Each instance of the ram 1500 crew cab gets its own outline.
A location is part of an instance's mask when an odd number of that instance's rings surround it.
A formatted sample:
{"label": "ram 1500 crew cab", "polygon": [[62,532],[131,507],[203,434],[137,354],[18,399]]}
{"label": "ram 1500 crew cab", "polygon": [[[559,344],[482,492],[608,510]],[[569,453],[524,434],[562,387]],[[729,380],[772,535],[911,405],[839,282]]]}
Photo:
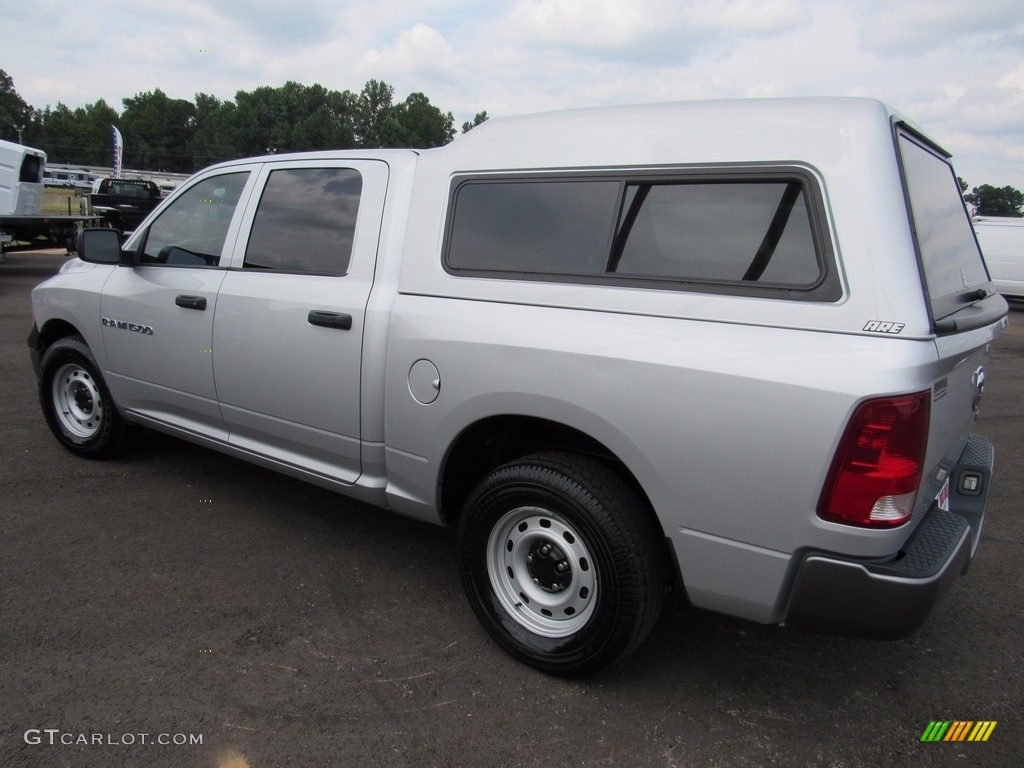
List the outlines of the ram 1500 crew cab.
{"label": "ram 1500 crew cab", "polygon": [[104,458],[123,448],[140,426],[164,431],[411,517],[457,527],[458,565],[470,605],[494,639],[514,656],[552,674],[578,674],[605,667],[633,651],[653,628],[667,587],[674,586],[695,606],[747,619],[893,639],[913,632],[976,554],[992,478],[993,448],[972,430],[983,396],[990,344],[1005,326],[1007,306],[991,285],[947,154],[913,124],[875,100],[813,99],[685,103],[572,111],[489,121],[447,147],[428,151],[338,151],[237,160],[202,170],[147,217],[123,246],[111,230],[85,231],[76,258],[33,292],[35,324],[30,339],[44,415],[58,441],[82,457]]}

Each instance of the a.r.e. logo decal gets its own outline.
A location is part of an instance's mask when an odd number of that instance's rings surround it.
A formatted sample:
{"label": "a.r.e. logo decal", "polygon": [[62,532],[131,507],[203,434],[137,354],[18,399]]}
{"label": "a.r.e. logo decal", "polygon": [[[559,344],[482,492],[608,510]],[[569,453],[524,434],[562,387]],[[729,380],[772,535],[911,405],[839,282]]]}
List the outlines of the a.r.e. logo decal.
{"label": "a.r.e. logo decal", "polygon": [[906,324],[886,321],[880,321],[874,320],[866,323],[862,330],[866,332],[882,333],[894,335],[900,334],[904,328]]}

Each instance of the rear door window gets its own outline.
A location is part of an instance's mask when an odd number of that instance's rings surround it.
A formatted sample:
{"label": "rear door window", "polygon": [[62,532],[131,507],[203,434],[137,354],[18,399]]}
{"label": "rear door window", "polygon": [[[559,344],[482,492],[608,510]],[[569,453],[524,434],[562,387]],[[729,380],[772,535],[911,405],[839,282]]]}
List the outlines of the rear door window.
{"label": "rear door window", "polygon": [[362,188],[362,176],[357,170],[349,168],[295,168],[274,170],[270,174],[258,206],[244,257],[244,269],[332,275],[347,274],[351,257]]}

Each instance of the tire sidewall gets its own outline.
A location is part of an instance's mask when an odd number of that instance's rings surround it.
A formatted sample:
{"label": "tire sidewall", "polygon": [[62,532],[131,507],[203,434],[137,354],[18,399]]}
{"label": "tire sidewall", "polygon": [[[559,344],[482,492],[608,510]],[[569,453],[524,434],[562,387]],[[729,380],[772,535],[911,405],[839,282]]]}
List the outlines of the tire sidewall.
{"label": "tire sidewall", "polygon": [[[580,674],[604,666],[619,656],[629,642],[629,633],[617,628],[620,598],[619,576],[615,567],[615,558],[598,515],[596,520],[592,510],[599,503],[582,488],[567,488],[564,482],[549,483],[526,477],[537,467],[509,466],[489,476],[470,498],[461,522],[459,536],[460,570],[467,595],[487,631],[511,654],[542,670],[557,674]],[[547,510],[566,521],[583,540],[591,555],[597,572],[597,603],[589,620],[575,633],[559,638],[544,637],[531,631],[510,615],[496,594],[488,572],[486,555],[492,530],[508,512],[521,507],[535,507]]]}
{"label": "tire sidewall", "polygon": [[[91,352],[85,343],[74,338],[65,338],[54,342],[43,354],[40,365],[39,395],[45,419],[50,429],[61,444],[68,450],[81,456],[92,457],[106,456],[113,451],[118,423],[113,400]],[[57,407],[53,394],[54,378],[58,370],[65,364],[74,364],[86,371],[94,381],[100,397],[102,412],[100,428],[92,437],[84,439],[68,434],[55,411]]]}

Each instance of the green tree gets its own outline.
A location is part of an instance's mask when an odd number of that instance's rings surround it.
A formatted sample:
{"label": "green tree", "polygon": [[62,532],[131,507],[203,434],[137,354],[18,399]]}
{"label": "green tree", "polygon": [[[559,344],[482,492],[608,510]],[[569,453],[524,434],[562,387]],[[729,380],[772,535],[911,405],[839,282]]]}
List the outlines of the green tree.
{"label": "green tree", "polygon": [[1002,217],[1024,217],[1024,193],[1014,187],[1006,186],[999,188],[987,184],[983,184],[973,188],[971,192],[964,195],[964,199],[974,207],[978,215]]}
{"label": "green tree", "polygon": [[83,129],[81,114],[77,115],[63,103],[58,102],[55,108],[46,107],[41,114],[42,135],[38,147],[46,152],[48,161],[54,163],[76,164],[82,162],[80,154],[84,146]]}
{"label": "green tree", "polygon": [[349,149],[355,146],[354,134],[350,120],[339,118],[335,110],[325,104],[320,106],[294,126],[293,141],[295,150],[300,151],[308,150]]}
{"label": "green tree", "polygon": [[318,84],[307,86],[290,81],[280,88],[262,86],[251,92],[240,91],[236,94],[237,108],[235,115],[235,125],[238,147],[243,155],[254,155],[311,150],[352,148],[355,144],[353,121],[355,97],[348,91],[341,93],[329,90]]}
{"label": "green tree", "polygon": [[393,109],[397,121],[402,128],[401,146],[416,148],[428,148],[442,146],[450,142],[455,135],[454,118],[451,113],[442,113],[440,109],[430,103],[428,98],[422,93],[417,92],[409,95],[403,103],[396,105]]}
{"label": "green tree", "polygon": [[188,143],[195,125],[196,107],[192,102],[180,99],[171,99],[160,89],[123,99],[124,110],[118,125],[124,140],[124,166],[129,167],[180,172],[190,172],[193,167]]}
{"label": "green tree", "polygon": [[281,149],[285,151],[290,140],[290,127],[280,109],[275,89],[269,86],[261,86],[250,92],[240,91],[236,93],[235,128],[238,148],[243,156],[263,155]]}
{"label": "green tree", "polygon": [[0,138],[11,141],[19,142],[19,128],[22,132],[21,140],[25,141],[27,137],[25,133],[32,123],[34,110],[17,94],[13,79],[4,70],[0,68]]}
{"label": "green tree", "polygon": [[396,116],[393,102],[394,88],[386,83],[372,79],[367,82],[357,98],[354,105],[353,128],[356,144],[362,147],[404,147],[404,131]]}
{"label": "green tree", "polygon": [[209,94],[197,93],[195,97],[195,118],[192,131],[188,141],[188,150],[191,160],[191,170],[196,170],[214,163],[245,156],[238,146],[236,105],[230,101],[222,101]]}
{"label": "green tree", "polygon": [[48,106],[41,112],[35,112],[30,127],[26,132],[26,142],[45,151],[49,162],[54,163],[93,165],[110,165],[112,161],[112,125],[118,122],[119,117],[116,110],[101,99],[95,103],[72,110],[60,102],[52,109]]}
{"label": "green tree", "polygon": [[467,121],[462,124],[462,132],[463,134],[467,133],[474,128],[480,125],[488,119],[487,111],[482,111],[476,114],[472,122]]}
{"label": "green tree", "polygon": [[113,141],[112,126],[119,122],[119,113],[102,99],[92,104],[74,111],[74,118],[77,124],[79,140],[82,144],[77,153],[75,162],[90,165],[113,165]]}
{"label": "green tree", "polygon": [[293,102],[295,111],[291,146],[296,151],[302,151],[351,148],[355,146],[355,138],[352,124],[355,98],[352,93],[327,90],[318,83],[295,93]]}
{"label": "green tree", "polygon": [[[237,91],[234,102],[198,92],[194,101],[170,98],[159,88],[124,99],[121,114],[102,100],[73,110],[62,103],[36,111],[17,96],[12,79],[0,69],[0,119],[8,121],[11,114],[24,118],[26,143],[43,149],[54,163],[108,165],[112,163],[111,125],[117,125],[124,139],[124,163],[126,167],[187,172],[227,159],[271,153],[363,147],[433,147],[449,143],[455,135],[453,114],[443,112],[422,93],[411,93],[402,103],[394,103],[394,88],[383,81],[369,80],[360,92],[329,90],[318,84],[307,86],[290,80],[280,87],[261,86],[250,92]],[[486,119],[485,111],[477,115],[475,125]]]}

